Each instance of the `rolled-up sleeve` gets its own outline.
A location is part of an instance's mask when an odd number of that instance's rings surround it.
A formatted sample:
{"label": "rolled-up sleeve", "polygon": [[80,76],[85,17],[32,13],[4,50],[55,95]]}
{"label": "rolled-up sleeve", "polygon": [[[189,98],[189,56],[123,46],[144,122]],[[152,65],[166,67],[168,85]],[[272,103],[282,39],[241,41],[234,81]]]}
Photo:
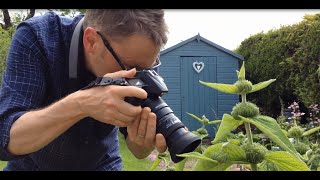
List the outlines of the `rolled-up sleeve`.
{"label": "rolled-up sleeve", "polygon": [[45,59],[41,47],[41,41],[38,40],[36,32],[33,32],[27,23],[21,23],[18,27],[12,39],[6,62],[6,67],[2,81],[0,95],[0,159],[5,161],[21,157],[22,156],[15,156],[6,151],[10,140],[10,130],[14,122],[25,113],[29,111],[40,107],[40,106],[44,101],[46,89],[46,64],[43,60]]}

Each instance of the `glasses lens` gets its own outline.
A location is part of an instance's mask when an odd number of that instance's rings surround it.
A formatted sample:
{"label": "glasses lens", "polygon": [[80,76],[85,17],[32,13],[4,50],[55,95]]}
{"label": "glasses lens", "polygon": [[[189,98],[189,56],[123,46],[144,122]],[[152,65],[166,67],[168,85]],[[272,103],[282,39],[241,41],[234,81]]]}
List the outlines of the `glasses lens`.
{"label": "glasses lens", "polygon": [[144,70],[149,70],[154,69],[160,66],[161,64],[161,60],[160,62],[159,56],[158,56],[154,63],[151,67],[137,70],[139,71]]}
{"label": "glasses lens", "polygon": [[160,62],[159,55],[155,62],[155,64],[151,67],[154,68],[159,67],[161,64],[161,60]]}

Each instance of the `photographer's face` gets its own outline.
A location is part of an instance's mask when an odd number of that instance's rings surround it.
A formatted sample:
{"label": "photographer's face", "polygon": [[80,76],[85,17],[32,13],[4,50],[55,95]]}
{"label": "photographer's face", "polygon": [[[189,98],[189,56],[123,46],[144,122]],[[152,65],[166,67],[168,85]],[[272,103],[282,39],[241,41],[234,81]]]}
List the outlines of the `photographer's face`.
{"label": "photographer's face", "polygon": [[[126,69],[137,68],[137,70],[145,69],[152,67],[156,60],[160,49],[151,39],[144,35],[138,34],[134,34],[128,37],[116,38],[111,38],[106,36],[101,33],[102,37],[93,29],[92,32],[88,32],[87,35],[91,36],[93,46],[87,45],[89,50],[87,51],[86,60],[89,68],[95,75],[100,76],[117,71],[122,70],[114,55],[109,51],[110,47],[118,57]],[[106,42],[102,39],[106,39],[109,46],[109,50],[106,46]],[[86,42],[90,44],[90,37],[87,37],[88,41]],[[84,44],[86,44],[85,37],[84,35]]]}

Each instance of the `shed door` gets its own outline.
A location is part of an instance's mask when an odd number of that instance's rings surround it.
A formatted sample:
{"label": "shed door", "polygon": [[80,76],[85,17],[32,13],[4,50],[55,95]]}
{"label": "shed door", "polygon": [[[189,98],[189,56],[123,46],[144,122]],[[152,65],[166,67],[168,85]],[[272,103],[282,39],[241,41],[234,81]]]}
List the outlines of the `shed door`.
{"label": "shed door", "polygon": [[[200,117],[204,115],[210,120],[216,119],[217,105],[217,91],[207,86],[201,84],[198,80],[209,82],[216,82],[217,72],[217,57],[181,57],[181,95],[182,121],[191,131],[196,130],[201,127],[201,123],[187,114],[186,111]],[[212,138],[216,132],[211,124],[207,129],[209,132],[209,134]]]}

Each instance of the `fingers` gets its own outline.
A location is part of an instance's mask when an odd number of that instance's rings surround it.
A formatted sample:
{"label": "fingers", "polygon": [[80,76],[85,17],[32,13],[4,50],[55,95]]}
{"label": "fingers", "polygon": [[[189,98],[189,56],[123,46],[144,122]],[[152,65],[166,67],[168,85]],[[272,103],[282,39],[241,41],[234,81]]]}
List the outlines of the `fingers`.
{"label": "fingers", "polygon": [[[81,109],[86,115],[105,123],[112,124],[118,126],[128,126],[135,122],[135,118],[141,114],[142,108],[139,106],[135,106],[125,101],[124,102],[125,97],[135,97],[141,99],[147,99],[147,92],[143,89],[138,87],[132,86],[125,86],[111,85],[101,87],[101,86],[86,90],[80,92],[82,93],[80,97],[85,97],[83,98],[78,98],[81,99]],[[106,74],[105,76],[113,78],[123,77],[128,78],[132,78],[136,73],[136,69],[134,68],[128,71],[124,70],[112,73]]]}
{"label": "fingers", "polygon": [[125,101],[124,100],[125,97],[134,97],[142,99],[145,99],[147,96],[147,94],[143,89],[131,86],[108,86],[104,87],[106,91],[102,93],[100,99],[99,104],[101,107],[110,109],[111,107],[115,112],[119,112],[122,114],[129,116],[133,116],[135,117],[140,114],[142,110],[141,106],[135,106]]}
{"label": "fingers", "polygon": [[104,77],[118,78],[121,77],[130,78],[134,77],[135,73],[136,75],[136,70],[134,67],[133,69],[127,70],[123,70],[112,73],[105,74]]}
{"label": "fingers", "polygon": [[156,115],[153,113],[152,113],[150,108],[148,107],[144,107],[142,110],[141,114],[128,128],[128,132],[137,144],[142,145],[149,147],[149,146],[153,146],[155,140],[156,128]]}
{"label": "fingers", "polygon": [[120,98],[124,99],[126,97],[135,97],[141,99],[146,99],[147,97],[147,92],[143,89],[138,87],[132,86],[106,86],[105,88],[113,94],[117,94]]}
{"label": "fingers", "polygon": [[126,102],[121,100],[117,104],[117,108],[120,112],[120,113],[124,114],[128,116],[132,116],[136,117],[138,115],[142,112],[142,110],[141,106],[134,106],[129,103]]}
{"label": "fingers", "polygon": [[136,143],[140,145],[142,145],[146,147],[153,146],[154,142],[155,131],[153,135],[152,133],[152,129],[155,129],[155,122],[156,117],[154,113],[151,113],[151,109],[148,107],[144,107],[146,108],[143,108],[140,118],[139,125],[138,124],[135,138],[136,136]]}
{"label": "fingers", "polygon": [[110,118],[110,120],[109,124],[111,124],[122,127],[131,125],[131,124],[135,122],[136,116],[129,116],[118,111],[110,110],[113,112],[110,112],[110,111],[106,113]]}
{"label": "fingers", "polygon": [[[137,135],[139,139],[145,139],[143,138],[147,137],[148,126],[150,126],[150,121],[148,123],[148,119],[149,117],[147,116],[150,116],[150,112],[151,112],[150,108],[146,107],[144,108],[143,108],[140,121],[138,128]],[[151,120],[153,119],[149,119]]]}
{"label": "fingers", "polygon": [[[133,86],[120,86],[117,89],[118,94],[122,97],[136,97],[142,99],[146,99],[147,97],[147,93],[141,88]],[[105,74],[104,77],[118,78],[120,77],[129,78],[133,78],[136,73],[136,69],[134,68],[127,71],[128,70],[123,70],[112,73]]]}
{"label": "fingers", "polygon": [[127,127],[127,131],[129,135],[130,138],[136,138],[137,136],[138,129],[140,122],[140,120],[141,116],[139,116],[141,115],[137,116],[133,123],[129,126]]}
{"label": "fingers", "polygon": [[155,139],[156,129],[156,117],[155,113],[149,113],[148,120],[148,122],[146,130],[146,140],[148,144],[153,144]]}
{"label": "fingers", "polygon": [[136,155],[136,157],[140,157],[143,158],[150,154],[152,150],[156,147],[157,150],[161,153],[166,151],[167,147],[165,139],[163,135],[159,133],[160,134],[156,134],[156,114],[152,112],[150,108],[148,107],[144,107],[139,117],[137,117],[131,125],[127,127],[128,135],[129,139],[128,144]]}
{"label": "fingers", "polygon": [[158,152],[162,153],[166,151],[167,147],[165,139],[163,135],[159,133],[157,134],[156,135],[156,148]]}

